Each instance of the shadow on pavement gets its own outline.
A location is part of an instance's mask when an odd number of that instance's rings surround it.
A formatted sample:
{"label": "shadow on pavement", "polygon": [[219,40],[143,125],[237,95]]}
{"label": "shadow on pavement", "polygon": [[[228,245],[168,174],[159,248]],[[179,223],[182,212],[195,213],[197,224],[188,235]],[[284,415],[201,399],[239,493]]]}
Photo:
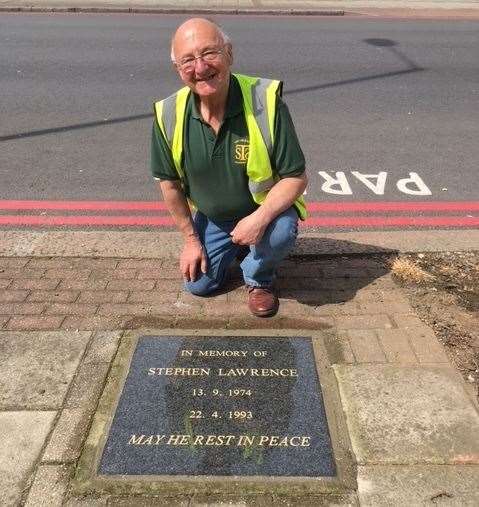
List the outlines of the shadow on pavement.
{"label": "shadow on pavement", "polygon": [[332,304],[340,304],[352,300],[360,290],[369,286],[375,285],[377,280],[390,272],[390,261],[398,252],[392,249],[378,247],[378,246],[328,238],[314,238],[302,237],[298,242],[295,256],[287,259],[279,269],[277,284],[280,298],[296,300],[300,303],[315,307]]}
{"label": "shadow on pavement", "polygon": [[[388,294],[393,288],[390,278],[380,279],[390,272],[390,261],[397,255],[397,250],[382,248],[372,245],[326,238],[301,237],[294,254],[283,262],[278,270],[276,289],[281,301],[280,310],[276,318],[254,320],[262,327],[272,327],[286,325],[303,329],[327,329],[333,327],[330,321],[320,319],[325,316],[359,315],[364,312],[364,306],[374,305],[383,306],[392,299]],[[248,295],[240,289],[244,284],[240,267],[237,262],[231,266],[228,279],[223,288],[208,297],[197,298],[200,306],[194,307],[190,313],[179,312],[175,327],[216,327],[225,325],[230,328],[238,328],[251,327],[250,315],[246,309],[236,310],[235,305],[243,306]],[[171,317],[153,314],[145,316],[136,316],[125,322],[123,328],[134,329],[141,327],[160,328],[171,324]],[[340,308],[344,304],[356,298],[355,304]],[[201,306],[207,299],[211,300],[209,308]],[[216,303],[215,298],[226,294],[227,298],[219,299]],[[208,319],[213,311],[212,324]]]}
{"label": "shadow on pavement", "polygon": [[[279,297],[285,300],[291,300],[314,307],[332,304],[340,304],[353,299],[358,291],[373,284],[380,278],[390,272],[389,263],[390,259],[396,255],[398,251],[377,246],[327,238],[316,238],[300,237],[294,254],[280,264],[276,286]],[[230,275],[226,285],[212,296],[231,292],[243,285],[242,275],[238,264],[234,264],[230,270]]]}

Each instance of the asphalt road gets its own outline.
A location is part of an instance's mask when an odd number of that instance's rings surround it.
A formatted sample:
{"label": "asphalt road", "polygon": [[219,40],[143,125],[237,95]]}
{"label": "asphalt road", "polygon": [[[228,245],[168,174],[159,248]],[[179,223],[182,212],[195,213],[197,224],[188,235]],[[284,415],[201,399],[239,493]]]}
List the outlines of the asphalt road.
{"label": "asphalt road", "polygon": [[[351,18],[220,16],[218,20],[233,39],[235,56],[234,70],[253,75],[277,77],[285,81],[284,96],[290,108],[307,159],[310,182],[308,201],[332,203],[327,211],[365,213],[356,203],[372,202],[388,216],[392,200],[405,203],[399,214],[416,213],[434,215],[447,213],[441,203],[452,202],[450,213],[478,221],[479,95],[479,21],[392,20]],[[180,84],[169,62],[169,38],[183,17],[162,15],[12,14],[0,14],[0,207],[8,216],[14,212],[1,204],[11,200],[152,201],[158,197],[148,169],[152,102],[175,91]],[[345,222],[335,226],[354,228],[359,224]],[[16,214],[32,213],[16,206]]]}

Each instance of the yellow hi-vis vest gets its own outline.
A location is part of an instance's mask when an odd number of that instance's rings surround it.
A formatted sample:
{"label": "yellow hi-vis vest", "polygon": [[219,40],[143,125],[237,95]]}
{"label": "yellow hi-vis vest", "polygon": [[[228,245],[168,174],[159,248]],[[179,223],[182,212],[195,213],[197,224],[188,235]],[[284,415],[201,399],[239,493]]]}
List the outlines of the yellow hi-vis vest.
{"label": "yellow hi-vis vest", "polygon": [[[249,153],[246,168],[248,179],[248,186],[254,200],[259,206],[264,201],[268,192],[277,181],[273,174],[270,159],[274,141],[274,129],[276,109],[276,95],[281,95],[283,85],[280,81],[234,74],[241,88],[245,116],[249,137]],[[174,94],[163,100],[155,103],[155,111],[159,127],[164,138],[171,150],[173,161],[181,182],[185,179],[182,163],[184,122],[187,102],[190,92],[189,87],[184,87]],[[300,196],[294,203],[300,217],[303,221],[307,216],[306,208],[303,196]]]}

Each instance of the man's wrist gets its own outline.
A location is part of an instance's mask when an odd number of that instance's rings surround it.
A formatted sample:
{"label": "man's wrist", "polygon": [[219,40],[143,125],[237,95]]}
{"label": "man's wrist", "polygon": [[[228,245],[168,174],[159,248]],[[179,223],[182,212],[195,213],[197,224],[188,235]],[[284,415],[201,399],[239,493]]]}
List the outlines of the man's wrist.
{"label": "man's wrist", "polygon": [[254,212],[261,225],[263,226],[267,226],[274,218],[274,216],[271,216],[270,210],[266,207],[262,205]]}
{"label": "man's wrist", "polygon": [[198,234],[194,231],[184,234],[184,241],[187,242],[200,242],[200,240]]}

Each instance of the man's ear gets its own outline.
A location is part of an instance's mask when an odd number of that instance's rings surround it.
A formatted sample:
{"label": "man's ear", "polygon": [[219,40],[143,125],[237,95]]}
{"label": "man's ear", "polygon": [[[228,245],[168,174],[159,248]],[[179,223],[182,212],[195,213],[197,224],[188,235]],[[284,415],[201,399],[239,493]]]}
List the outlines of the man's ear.
{"label": "man's ear", "polygon": [[230,66],[231,65],[233,64],[233,54],[232,47],[231,43],[226,43],[225,46],[225,54],[227,55]]}

